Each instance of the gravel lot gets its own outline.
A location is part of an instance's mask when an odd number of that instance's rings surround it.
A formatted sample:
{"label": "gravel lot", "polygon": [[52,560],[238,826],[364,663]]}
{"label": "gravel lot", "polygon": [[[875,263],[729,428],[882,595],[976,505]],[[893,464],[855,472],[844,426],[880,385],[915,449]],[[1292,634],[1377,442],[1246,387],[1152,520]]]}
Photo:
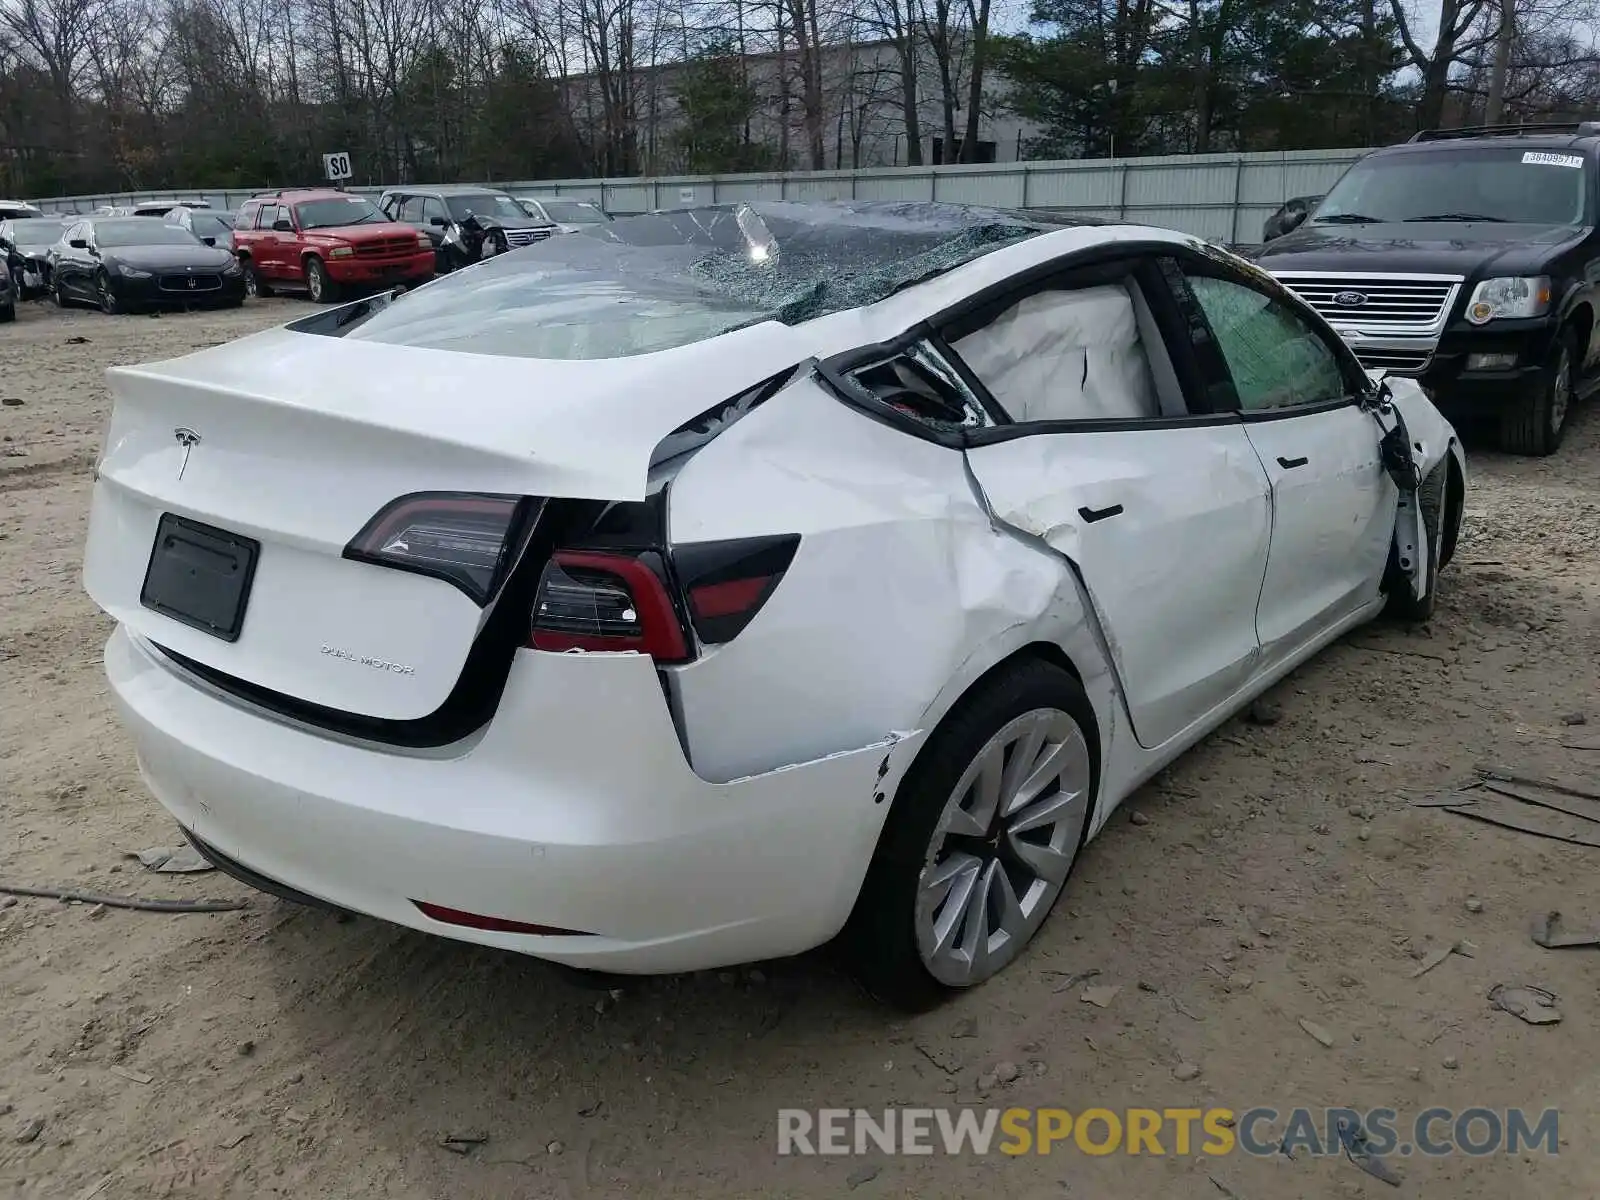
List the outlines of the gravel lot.
{"label": "gravel lot", "polygon": [[[247,912],[172,916],[23,899],[0,909],[0,1195],[64,1200],[93,1196],[430,1198],[623,1196],[1206,1197],[1574,1197],[1600,1194],[1600,1071],[1588,1061],[1600,1012],[1593,951],[1538,949],[1527,934],[1533,914],[1559,908],[1574,926],[1600,921],[1600,854],[1410,805],[1401,790],[1438,791],[1489,759],[1537,776],[1600,785],[1600,752],[1563,746],[1599,735],[1600,411],[1580,411],[1563,453],[1545,462],[1476,454],[1463,541],[1431,629],[1363,628],[1275,689],[1268,723],[1231,722],[1144,790],[1095,843],[1034,951],[1001,981],[924,1018],[897,1020],[861,996],[824,953],[744,971],[636,982],[613,994],[532,961],[278,903],[219,875],[149,875],[126,853],[175,841],[175,828],[140,786],[130,746],[110,715],[99,655],[110,626],[79,589],[79,561],[109,365],[176,355],[293,317],[305,304],[270,300],[228,313],[111,318],[26,305],[0,340],[0,883],[172,896],[250,898]],[[1339,1159],[1054,1154],[1019,1158],[777,1158],[776,1108],[992,1103],[1002,1106],[1388,1106],[1412,1115],[1430,1105],[1561,1108],[1562,1154],[1398,1159],[1399,1192]],[[1537,1028],[1491,1008],[1484,996],[1498,982],[1541,984],[1558,994],[1564,1022]],[[1411,977],[1428,953],[1465,937],[1477,950]],[[1081,1000],[1083,973],[1121,989],[1104,1009]],[[465,1155],[439,1144],[456,1134],[488,1135]],[[1016,1065],[1014,1082],[993,1081],[1000,1063]]]}

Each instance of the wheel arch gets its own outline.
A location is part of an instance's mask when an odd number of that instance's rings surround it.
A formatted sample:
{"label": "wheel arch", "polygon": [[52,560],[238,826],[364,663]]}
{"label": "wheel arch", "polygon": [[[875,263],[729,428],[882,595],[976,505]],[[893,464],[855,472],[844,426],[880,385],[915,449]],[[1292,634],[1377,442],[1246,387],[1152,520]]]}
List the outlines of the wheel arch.
{"label": "wheel arch", "polygon": [[1438,564],[1440,568],[1448,565],[1455,554],[1464,513],[1465,495],[1465,476],[1459,460],[1460,446],[1452,440],[1450,451],[1446,456],[1447,473],[1444,519]]}
{"label": "wheel arch", "polygon": [[1579,373],[1591,359],[1591,338],[1594,331],[1594,312],[1588,300],[1579,300],[1565,315],[1562,322],[1562,329],[1572,331],[1577,341],[1578,361],[1574,366]]}

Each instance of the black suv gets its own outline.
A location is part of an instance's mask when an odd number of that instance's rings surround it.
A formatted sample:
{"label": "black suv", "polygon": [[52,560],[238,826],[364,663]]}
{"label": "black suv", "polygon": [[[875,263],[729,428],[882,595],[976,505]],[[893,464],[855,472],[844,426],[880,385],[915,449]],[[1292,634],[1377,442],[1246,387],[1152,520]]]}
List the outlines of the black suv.
{"label": "black suv", "polygon": [[560,230],[554,222],[531,216],[508,194],[474,184],[437,187],[399,187],[385,190],[377,204],[392,219],[414,225],[434,242],[438,272],[443,273],[464,267],[493,255],[549,238]]}
{"label": "black suv", "polygon": [[1600,304],[1600,193],[1600,122],[1424,130],[1407,143],[1374,152],[1351,166],[1305,220],[1258,252],[1257,262],[1332,323],[1368,369],[1415,376],[1448,416],[1467,420],[1487,418],[1497,424],[1501,447],[1517,454],[1548,455],[1559,447],[1572,401],[1600,384],[1600,339],[1595,336],[1595,313]]}

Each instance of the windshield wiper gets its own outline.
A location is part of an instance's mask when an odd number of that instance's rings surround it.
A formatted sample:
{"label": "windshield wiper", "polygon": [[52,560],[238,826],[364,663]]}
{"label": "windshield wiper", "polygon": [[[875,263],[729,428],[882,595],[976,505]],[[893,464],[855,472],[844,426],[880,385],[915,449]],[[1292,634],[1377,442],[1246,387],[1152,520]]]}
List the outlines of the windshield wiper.
{"label": "windshield wiper", "polygon": [[1505,219],[1483,214],[1460,212],[1445,213],[1420,216],[1405,219],[1407,223],[1422,222],[1484,222],[1505,223]]}
{"label": "windshield wiper", "polygon": [[1315,217],[1313,224],[1354,224],[1383,223],[1381,218],[1358,213],[1338,213]]}

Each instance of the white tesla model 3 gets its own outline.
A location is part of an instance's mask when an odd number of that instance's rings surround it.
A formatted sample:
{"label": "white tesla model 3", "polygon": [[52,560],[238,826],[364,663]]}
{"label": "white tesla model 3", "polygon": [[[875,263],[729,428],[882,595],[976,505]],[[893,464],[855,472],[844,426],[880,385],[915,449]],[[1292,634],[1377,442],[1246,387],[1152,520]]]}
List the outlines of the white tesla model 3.
{"label": "white tesla model 3", "polygon": [[85,568],[86,590],[118,623],[105,654],[110,683],[149,787],[212,861],[264,890],[581,967],[642,974],[793,954],[838,936],[877,995],[911,1006],[986,980],[1019,956],[1059,898],[1080,848],[1132,789],[1320,647],[1385,610],[1426,617],[1460,523],[1466,464],[1453,430],[1411,381],[1375,382],[1316,313],[1252,265],[1182,233],[936,205],[769,203],[645,215],[506,255],[399,297],[368,300],[170,361],[110,371],[115,407],[97,474]]}

